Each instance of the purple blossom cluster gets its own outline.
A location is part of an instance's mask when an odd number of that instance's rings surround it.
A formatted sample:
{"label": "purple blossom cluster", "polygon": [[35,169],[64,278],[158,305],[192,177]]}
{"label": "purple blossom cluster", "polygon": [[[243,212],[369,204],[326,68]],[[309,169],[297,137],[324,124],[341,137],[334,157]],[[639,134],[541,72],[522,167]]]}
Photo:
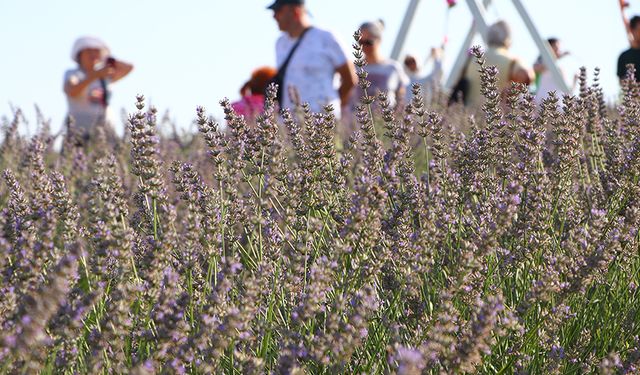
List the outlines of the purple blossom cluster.
{"label": "purple blossom cluster", "polygon": [[640,184],[640,88],[631,69],[623,85],[622,102],[615,107],[604,102],[597,69],[591,82],[582,70],[579,95],[559,97],[553,93],[538,107],[525,87],[515,84],[505,92],[498,92],[496,67],[486,66],[480,48],[473,49],[483,81],[484,105],[479,110],[448,106],[443,92],[426,102],[417,86],[409,103],[392,108],[385,93],[370,93],[362,53],[358,43],[353,44],[363,97],[355,112],[354,129],[336,118],[330,106],[315,114],[305,102],[278,112],[273,85],[268,92],[263,113],[250,122],[233,111],[228,100],[223,100],[224,122],[220,124],[201,107],[196,110],[197,135],[164,134],[156,112],[139,96],[122,140],[99,125],[88,138],[78,136],[71,121],[61,151],[56,150],[46,122],[41,120],[37,134],[29,140],[16,131],[24,120],[21,111],[2,121],[0,208],[0,365],[1,373],[134,373],[234,374],[377,373],[417,374],[576,373],[631,374],[640,372]]}

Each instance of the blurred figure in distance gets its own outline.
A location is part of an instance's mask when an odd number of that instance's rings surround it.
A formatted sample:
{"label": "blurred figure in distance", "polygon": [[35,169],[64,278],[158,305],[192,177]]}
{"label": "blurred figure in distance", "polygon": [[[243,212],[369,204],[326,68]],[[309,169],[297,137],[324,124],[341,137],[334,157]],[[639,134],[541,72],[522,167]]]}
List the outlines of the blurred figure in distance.
{"label": "blurred figure in distance", "polygon": [[[490,26],[487,35],[487,42],[488,46],[484,55],[486,66],[496,66],[498,70],[497,83],[498,81],[498,90],[502,93],[506,91],[511,86],[511,82],[523,83],[528,85],[532,83],[534,79],[534,73],[532,69],[526,66],[516,57],[510,54],[509,49],[512,43],[511,36],[511,29],[505,21],[498,21]],[[484,101],[484,97],[481,93],[481,78],[475,62],[471,62],[465,70],[464,75],[469,79],[469,89],[468,98],[465,98],[465,103],[473,107],[478,107],[482,105]]]}
{"label": "blurred figure in distance", "polygon": [[640,16],[634,16],[628,21],[625,15],[624,8],[629,5],[624,0],[620,0],[620,5],[622,16],[630,46],[631,47],[620,54],[617,63],[617,75],[621,82],[625,78],[627,70],[627,65],[630,64],[634,65],[635,69],[635,80],[640,83]]}
{"label": "blurred figure in distance", "polygon": [[[575,86],[578,77],[577,73],[573,75],[571,84],[570,85],[565,73],[560,66],[559,68],[565,82],[569,88],[569,92],[565,92],[555,81],[551,73],[547,68],[542,61],[542,56],[539,56],[533,66],[536,77],[536,101],[539,105],[544,98],[548,97],[549,92],[554,91],[560,96],[563,94],[570,94]],[[558,60],[570,54],[568,51],[561,52],[559,39],[555,38],[549,38],[547,41],[556,59]]]}
{"label": "blurred figure in distance", "polygon": [[431,72],[425,76],[419,67],[416,58],[412,55],[407,55],[404,60],[404,66],[410,81],[406,91],[406,101],[408,102],[413,97],[412,90],[413,84],[416,83],[420,85],[422,89],[422,94],[426,103],[430,103],[432,100],[435,92],[441,85],[441,81],[443,76],[442,61],[442,48],[431,48],[429,60],[433,60],[433,66]]}
{"label": "blurred figure in distance", "polygon": [[255,121],[255,117],[263,111],[264,105],[265,94],[267,87],[277,72],[275,68],[267,66],[263,66],[254,70],[249,80],[240,88],[241,99],[231,104],[232,107],[238,115],[243,115],[247,121],[251,122]]}
{"label": "blurred figure in distance", "polygon": [[66,71],[64,77],[64,90],[68,103],[68,116],[72,117],[76,128],[82,132],[83,138],[88,138],[90,133],[96,125],[103,124],[110,128],[114,125],[113,116],[109,107],[109,101],[111,93],[111,84],[119,80],[129,74],[133,68],[132,64],[111,57],[109,47],[101,40],[95,37],[85,36],[77,39],[72,48],[71,57],[78,65],[77,67]]}
{"label": "blurred figure in distance", "polygon": [[[276,43],[276,58],[278,69],[282,71],[282,107],[291,108],[294,103],[289,92],[291,87],[296,90],[301,102],[308,102],[314,112],[321,112],[324,105],[333,104],[336,117],[340,117],[342,108],[347,104],[356,80],[355,69],[352,62],[347,56],[347,52],[338,41],[332,32],[311,25],[304,0],[277,0],[267,8],[271,9],[279,28],[283,32]],[[339,88],[334,87],[334,79],[337,73],[340,79]]]}
{"label": "blurred figure in distance", "polygon": [[635,26],[637,25],[637,20],[633,25],[627,17],[625,13],[625,8],[629,7],[629,3],[625,0],[619,0],[619,4],[622,18],[623,22],[627,36],[629,42],[630,48],[634,48],[636,49],[640,48],[640,40],[634,31]]}
{"label": "blurred figure in distance", "polygon": [[[404,102],[406,90],[409,83],[409,78],[405,73],[399,62],[387,58],[382,55],[381,48],[382,36],[384,29],[384,22],[380,20],[362,23],[359,28],[361,33],[361,37],[359,42],[362,47],[366,62],[364,69],[368,73],[367,79],[371,84],[367,91],[368,96],[375,96],[379,92],[385,92],[392,107],[396,107],[400,102]],[[363,94],[362,90],[357,88],[353,100],[353,108],[359,103],[360,99]]]}

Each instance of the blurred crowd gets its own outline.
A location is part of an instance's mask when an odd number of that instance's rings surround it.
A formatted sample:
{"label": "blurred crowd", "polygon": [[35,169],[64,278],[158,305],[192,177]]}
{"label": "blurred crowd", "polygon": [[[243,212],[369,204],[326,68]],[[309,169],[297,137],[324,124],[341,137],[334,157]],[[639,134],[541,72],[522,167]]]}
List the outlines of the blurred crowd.
{"label": "blurred crowd", "polygon": [[[355,54],[361,54],[362,70],[359,75],[345,45],[333,32],[312,24],[304,0],[276,0],[269,7],[282,34],[275,43],[276,59],[274,66],[263,66],[255,69],[240,90],[240,99],[231,104],[234,110],[252,123],[264,107],[265,94],[271,82],[277,84],[276,98],[281,108],[292,108],[301,103],[308,103],[312,111],[321,112],[330,104],[334,114],[346,124],[353,123],[363,97],[375,97],[381,92],[387,107],[398,108],[412,99],[413,87],[419,87],[426,104],[448,95],[448,105],[457,103],[470,107],[480,107],[484,100],[481,91],[481,77],[470,54],[451,88],[443,88],[443,69],[444,45],[431,48],[426,59],[420,62],[417,54],[406,54],[400,62],[386,57],[381,48],[385,26],[382,20],[366,21],[359,26],[359,39]],[[109,106],[112,84],[125,77],[133,68],[132,64],[114,57],[106,43],[95,37],[85,36],[77,39],[73,46],[71,57],[78,65],[64,74],[64,89],[68,102],[68,120],[87,138],[90,129],[99,124],[114,125],[113,116]],[[577,83],[577,72],[566,72],[557,64],[550,68],[540,55],[535,62],[529,63],[509,52],[513,42],[511,28],[506,21],[500,20],[489,26],[484,36],[484,58],[486,66],[496,66],[498,90],[503,93],[515,82],[527,85],[539,104],[552,90],[559,94],[570,94]],[[629,5],[623,0],[619,0],[622,18],[627,31],[630,47],[618,57],[617,74],[622,81],[631,65],[635,68],[635,78],[640,80],[640,15],[627,19],[624,9]],[[570,54],[562,48],[559,38],[552,37],[546,40],[547,46],[556,62]],[[559,72],[563,82],[559,82],[555,71]],[[456,1],[448,0],[448,6],[454,6]]]}

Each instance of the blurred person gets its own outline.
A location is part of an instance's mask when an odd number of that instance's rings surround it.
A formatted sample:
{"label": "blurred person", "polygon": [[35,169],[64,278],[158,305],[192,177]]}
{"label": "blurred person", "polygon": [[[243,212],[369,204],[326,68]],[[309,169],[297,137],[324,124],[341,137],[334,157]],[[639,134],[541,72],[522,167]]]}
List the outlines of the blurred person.
{"label": "blurred person", "polygon": [[424,75],[418,65],[415,56],[408,54],[404,60],[404,67],[409,79],[409,84],[406,91],[406,101],[408,102],[413,97],[412,88],[415,83],[419,84],[422,89],[422,94],[428,104],[432,99],[435,92],[441,84],[441,80],[443,76],[442,61],[442,49],[438,48],[431,48],[429,60],[433,60],[433,66],[432,70],[428,75]]}
{"label": "blurred person", "polygon": [[415,56],[411,54],[407,54],[405,57],[404,62],[403,60],[405,70],[411,81],[412,80],[417,79],[419,76],[421,72],[419,67]]}
{"label": "blurred person", "polygon": [[[536,101],[539,105],[544,98],[548,97],[549,92],[554,91],[560,95],[563,94],[570,94],[575,86],[578,77],[577,73],[573,75],[573,79],[571,84],[569,84],[566,74],[561,67],[558,67],[566,83],[569,88],[569,92],[565,92],[555,81],[551,73],[544,64],[542,60],[542,56],[539,56],[534,64],[533,68],[536,75]],[[561,52],[560,45],[560,41],[556,38],[549,38],[547,41],[556,59],[558,60],[570,54],[568,51]]]}
{"label": "blurred person", "polygon": [[629,42],[630,48],[640,48],[640,39],[635,34],[633,30],[634,28],[625,13],[625,9],[630,5],[626,0],[619,0],[620,9],[623,22],[627,36]]}
{"label": "blurred person", "polygon": [[[383,57],[381,50],[382,35],[384,30],[384,24],[382,20],[363,23],[359,28],[361,32],[361,37],[359,43],[362,47],[366,62],[364,69],[368,73],[367,79],[371,84],[367,91],[368,95],[375,96],[379,92],[386,92],[392,107],[396,107],[399,101],[404,101],[406,90],[409,83],[409,79],[399,62]],[[353,100],[353,107],[359,103],[360,99],[363,94],[362,90],[357,88]]]}
{"label": "blurred person", "polygon": [[[304,0],[277,0],[267,8],[273,10],[273,16],[277,23],[279,28],[283,32],[276,43],[276,60],[278,68],[278,75],[281,80],[282,108],[293,108],[294,102],[291,97],[290,88],[294,89],[302,103],[308,102],[312,110],[316,112],[321,112],[324,105],[332,104],[334,108],[336,117],[340,117],[342,108],[348,103],[350,95],[356,81],[355,69],[352,63],[347,57],[346,51],[332,32],[311,25]],[[336,74],[340,77],[339,87],[335,88],[334,81]]]}
{"label": "blurred person", "polygon": [[[534,79],[534,74],[532,69],[526,66],[516,57],[511,55],[508,51],[512,43],[511,38],[511,29],[505,21],[498,21],[490,26],[487,32],[487,42],[488,46],[484,55],[486,66],[496,66],[498,70],[497,83],[499,92],[503,93],[509,88],[512,82],[522,83],[527,85],[532,83]],[[463,74],[468,78],[469,83],[468,98],[465,98],[465,104],[475,107],[481,106],[485,100],[481,92],[481,83],[480,72],[473,60],[466,68]]]}
{"label": "blurred person", "polygon": [[231,104],[232,107],[238,115],[243,115],[247,121],[254,121],[256,116],[262,112],[264,108],[265,93],[268,85],[278,71],[274,67],[264,66],[254,70],[249,80],[240,88],[241,99]]}
{"label": "blurred person", "polygon": [[64,75],[64,91],[67,97],[68,105],[68,116],[73,117],[75,128],[81,131],[83,138],[87,138],[94,127],[99,124],[103,124],[110,128],[114,125],[113,115],[108,103],[111,96],[111,84],[121,79],[131,72],[134,65],[111,57],[109,47],[99,38],[88,36],[84,36],[77,39],[72,48],[71,57],[78,65],[77,67],[66,71]]}
{"label": "blurred person", "polygon": [[640,82],[640,16],[633,16],[628,24],[628,34],[631,47],[620,54],[617,63],[617,75],[620,80],[624,79],[627,71],[627,64],[632,64],[635,68],[635,80]]}

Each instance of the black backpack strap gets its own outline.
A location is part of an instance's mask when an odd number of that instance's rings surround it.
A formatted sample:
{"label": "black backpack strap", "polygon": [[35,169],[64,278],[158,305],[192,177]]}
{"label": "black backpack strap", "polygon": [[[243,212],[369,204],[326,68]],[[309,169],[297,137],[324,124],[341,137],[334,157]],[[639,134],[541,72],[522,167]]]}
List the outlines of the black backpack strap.
{"label": "black backpack strap", "polygon": [[[282,86],[284,82],[284,79],[288,65],[294,53],[300,44],[304,36],[311,27],[307,27],[309,28],[304,29],[298,39],[289,52],[286,58],[279,68],[275,76],[271,81],[279,84],[279,86]],[[278,87],[278,92],[277,99],[282,107],[282,93],[283,87]]]}

